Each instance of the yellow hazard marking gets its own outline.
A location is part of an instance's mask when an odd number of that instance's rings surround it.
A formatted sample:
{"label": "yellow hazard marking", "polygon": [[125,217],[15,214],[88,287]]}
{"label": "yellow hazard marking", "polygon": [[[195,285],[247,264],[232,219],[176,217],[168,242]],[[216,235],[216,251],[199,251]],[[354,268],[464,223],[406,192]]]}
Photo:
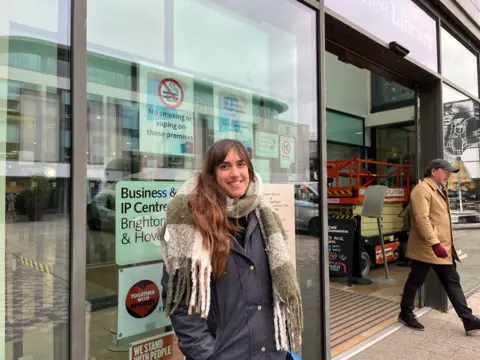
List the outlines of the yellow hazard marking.
{"label": "yellow hazard marking", "polygon": [[332,219],[354,219],[357,217],[354,215],[330,215],[329,217]]}
{"label": "yellow hazard marking", "polygon": [[[21,264],[27,267],[32,268],[45,273],[53,274],[53,267],[50,265],[39,263],[37,262],[22,256],[18,256],[19,260],[20,259]],[[7,251],[6,253],[11,257],[15,257],[13,253]]]}
{"label": "yellow hazard marking", "polygon": [[328,195],[352,195],[352,191],[340,191],[332,190],[328,190]]}
{"label": "yellow hazard marking", "polygon": [[22,256],[20,256],[21,263],[25,266],[38,270],[45,273],[53,274],[53,271],[51,266],[50,265],[42,264],[24,257]]}

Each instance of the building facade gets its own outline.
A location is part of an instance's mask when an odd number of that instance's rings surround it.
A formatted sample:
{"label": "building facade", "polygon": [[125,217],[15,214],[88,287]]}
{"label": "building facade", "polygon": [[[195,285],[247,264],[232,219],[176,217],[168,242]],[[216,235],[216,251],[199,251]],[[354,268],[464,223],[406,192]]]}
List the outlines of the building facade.
{"label": "building facade", "polygon": [[[479,102],[480,2],[471,0],[302,0],[169,0],[117,1],[60,0],[34,3],[8,0],[0,12],[0,134],[1,172],[0,251],[4,251],[4,266],[0,266],[0,309],[5,321],[0,323],[0,357],[7,359],[148,359],[161,351],[175,359],[182,359],[160,298],[162,257],[156,233],[164,218],[165,205],[179,186],[201,167],[206,149],[219,139],[236,138],[246,146],[272,200],[284,217],[302,294],[305,317],[304,343],[295,352],[303,359],[328,359],[354,351],[357,345],[395,322],[399,299],[409,269],[404,249],[408,244],[408,194],[422,178],[426,162],[442,156],[462,169],[448,184],[455,241],[462,261],[458,268],[466,295],[480,288],[480,253],[474,241],[480,233],[480,125]],[[426,306],[447,310],[449,302],[436,277],[430,277],[418,295],[418,314]],[[387,187],[380,231],[375,220],[362,216],[365,195],[373,184]]]}

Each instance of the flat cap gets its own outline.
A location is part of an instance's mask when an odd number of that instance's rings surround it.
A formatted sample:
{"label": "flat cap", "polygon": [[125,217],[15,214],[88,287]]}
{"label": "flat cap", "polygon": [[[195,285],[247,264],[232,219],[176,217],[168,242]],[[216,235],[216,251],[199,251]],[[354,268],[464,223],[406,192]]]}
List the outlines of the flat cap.
{"label": "flat cap", "polygon": [[430,162],[427,168],[430,169],[442,169],[452,173],[456,173],[460,170],[459,169],[454,167],[447,161],[443,159],[435,159],[431,161]]}

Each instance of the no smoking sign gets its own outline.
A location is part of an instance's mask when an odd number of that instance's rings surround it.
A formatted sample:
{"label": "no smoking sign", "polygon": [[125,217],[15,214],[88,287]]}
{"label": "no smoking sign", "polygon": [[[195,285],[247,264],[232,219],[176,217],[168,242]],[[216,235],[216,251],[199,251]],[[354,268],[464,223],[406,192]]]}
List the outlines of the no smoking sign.
{"label": "no smoking sign", "polygon": [[289,169],[293,170],[295,161],[295,138],[287,136],[280,136],[281,149],[280,164],[281,168],[285,169]]}
{"label": "no smoking sign", "polygon": [[184,100],[184,91],[180,83],[176,80],[172,78],[165,78],[159,83],[158,90],[158,94],[161,102],[168,108],[175,109],[181,106]]}

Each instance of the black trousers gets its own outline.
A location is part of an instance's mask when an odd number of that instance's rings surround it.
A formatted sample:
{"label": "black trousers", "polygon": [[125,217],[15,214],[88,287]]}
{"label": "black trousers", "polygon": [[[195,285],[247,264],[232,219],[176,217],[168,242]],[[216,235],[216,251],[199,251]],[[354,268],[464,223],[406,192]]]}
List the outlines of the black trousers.
{"label": "black trousers", "polygon": [[412,260],[411,267],[411,271],[405,285],[401,303],[401,308],[402,312],[413,312],[415,297],[417,292],[423,284],[430,268],[433,268],[445,290],[458,316],[463,319],[467,319],[472,317],[472,310],[468,307],[466,299],[460,283],[460,278],[455,265],[438,265],[430,264],[418,261]]}

